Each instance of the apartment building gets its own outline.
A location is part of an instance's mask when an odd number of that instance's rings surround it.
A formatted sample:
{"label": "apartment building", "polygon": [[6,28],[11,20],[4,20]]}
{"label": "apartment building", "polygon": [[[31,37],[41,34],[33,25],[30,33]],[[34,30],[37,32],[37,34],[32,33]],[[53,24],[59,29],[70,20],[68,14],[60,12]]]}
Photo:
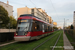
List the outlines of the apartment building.
{"label": "apartment building", "polygon": [[8,12],[8,16],[13,16],[13,6],[9,5],[9,4],[8,0],[7,3],[1,2],[0,0],[0,5],[4,7],[7,11]]}
{"label": "apartment building", "polygon": [[33,14],[35,16],[39,17],[40,19],[49,23],[53,20],[49,18],[51,18],[51,17],[47,15],[47,13],[43,10],[40,8],[35,8],[37,7],[33,8],[29,8],[26,6],[27,7],[19,8],[17,10],[17,15],[18,17],[23,14]]}

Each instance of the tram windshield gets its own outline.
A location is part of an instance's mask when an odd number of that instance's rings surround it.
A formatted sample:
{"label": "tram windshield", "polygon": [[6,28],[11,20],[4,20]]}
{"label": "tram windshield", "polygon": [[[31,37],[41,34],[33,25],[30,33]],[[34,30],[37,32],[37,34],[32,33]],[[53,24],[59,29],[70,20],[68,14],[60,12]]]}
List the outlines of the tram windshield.
{"label": "tram windshield", "polygon": [[29,27],[29,23],[28,20],[19,20],[18,23],[17,27],[17,31],[28,31]]}
{"label": "tram windshield", "polygon": [[29,28],[30,26],[30,21],[32,20],[28,19],[20,19],[22,20],[18,20],[17,29],[17,35],[27,35],[27,32],[31,29]]}
{"label": "tram windshield", "polygon": [[18,31],[28,31],[29,25],[29,23],[19,23],[18,26]]}

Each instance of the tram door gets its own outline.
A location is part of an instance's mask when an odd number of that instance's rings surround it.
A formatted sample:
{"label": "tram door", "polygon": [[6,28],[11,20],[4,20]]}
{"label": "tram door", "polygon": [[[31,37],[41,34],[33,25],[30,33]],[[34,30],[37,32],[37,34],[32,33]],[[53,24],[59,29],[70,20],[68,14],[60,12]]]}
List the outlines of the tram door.
{"label": "tram door", "polygon": [[44,24],[42,24],[42,32],[45,32],[44,28]]}

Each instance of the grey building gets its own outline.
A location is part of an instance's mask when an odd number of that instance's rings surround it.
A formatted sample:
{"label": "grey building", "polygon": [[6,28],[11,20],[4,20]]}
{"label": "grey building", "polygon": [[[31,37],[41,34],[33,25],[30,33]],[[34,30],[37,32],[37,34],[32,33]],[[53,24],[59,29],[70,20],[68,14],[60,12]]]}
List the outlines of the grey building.
{"label": "grey building", "polygon": [[73,22],[74,30],[75,28],[75,12],[74,10]]}

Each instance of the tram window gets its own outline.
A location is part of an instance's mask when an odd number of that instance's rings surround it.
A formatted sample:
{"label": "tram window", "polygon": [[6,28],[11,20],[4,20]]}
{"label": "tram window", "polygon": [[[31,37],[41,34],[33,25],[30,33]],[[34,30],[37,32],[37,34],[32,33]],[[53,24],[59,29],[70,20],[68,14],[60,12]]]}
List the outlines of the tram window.
{"label": "tram window", "polygon": [[45,25],[44,28],[45,32],[47,32],[47,24],[43,24]]}
{"label": "tram window", "polygon": [[46,28],[44,23],[44,30],[45,32],[45,28]]}
{"label": "tram window", "polygon": [[37,27],[37,31],[40,31],[40,28],[38,24]]}
{"label": "tram window", "polygon": [[47,23],[46,25],[46,33],[47,31]]}
{"label": "tram window", "polygon": [[43,28],[42,27],[42,22],[40,22],[40,30],[41,32]]}
{"label": "tram window", "polygon": [[34,28],[37,29],[37,27]]}
{"label": "tram window", "polygon": [[34,23],[33,21],[32,27],[32,31],[40,31],[41,30],[40,27],[40,22],[39,21],[35,21]]}
{"label": "tram window", "polygon": [[50,30],[50,25],[49,27],[49,32]]}
{"label": "tram window", "polygon": [[50,25],[50,31],[52,31],[52,27]]}
{"label": "tram window", "polygon": [[52,26],[50,30],[51,32],[52,30]]}
{"label": "tram window", "polygon": [[48,26],[48,31],[50,31],[50,26]]}
{"label": "tram window", "polygon": [[48,31],[48,24],[47,26],[47,33]]}
{"label": "tram window", "polygon": [[32,24],[32,31],[36,31],[37,29],[36,23],[34,21]]}
{"label": "tram window", "polygon": [[37,31],[41,31],[41,26],[40,28],[41,25],[39,24],[41,24],[38,20],[37,23]]}
{"label": "tram window", "polygon": [[49,25],[48,27],[48,32],[49,30]]}
{"label": "tram window", "polygon": [[41,28],[44,33],[45,31],[44,23],[41,23]]}

